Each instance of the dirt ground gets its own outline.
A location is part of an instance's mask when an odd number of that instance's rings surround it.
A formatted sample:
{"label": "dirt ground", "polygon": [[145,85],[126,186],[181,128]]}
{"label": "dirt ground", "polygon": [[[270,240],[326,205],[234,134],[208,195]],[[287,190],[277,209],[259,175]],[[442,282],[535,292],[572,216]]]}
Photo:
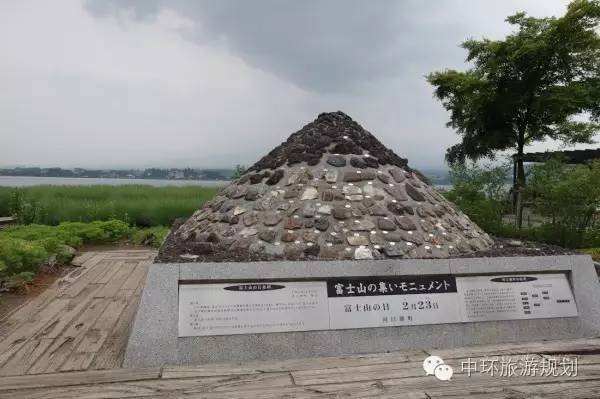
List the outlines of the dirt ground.
{"label": "dirt ground", "polygon": [[0,319],[4,318],[8,314],[29,299],[38,295],[51,285],[59,278],[73,269],[72,267],[62,267],[58,270],[54,271],[43,271],[37,274],[32,283],[13,291],[5,292],[0,292]]}

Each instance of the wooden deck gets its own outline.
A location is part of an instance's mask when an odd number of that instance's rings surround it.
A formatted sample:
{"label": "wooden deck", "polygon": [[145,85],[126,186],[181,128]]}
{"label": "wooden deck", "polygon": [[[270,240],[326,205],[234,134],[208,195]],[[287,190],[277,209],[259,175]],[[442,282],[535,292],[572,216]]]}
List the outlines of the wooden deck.
{"label": "wooden deck", "polygon": [[[129,331],[137,306],[148,265],[155,251],[87,252],[76,260],[83,266],[57,282],[49,289],[0,321],[0,399],[103,398],[352,398],[509,398],[513,399],[538,398],[600,398],[600,338],[481,346],[443,350],[421,350],[324,358],[200,365],[196,367],[168,367],[152,369],[120,369]],[[431,354],[440,356],[455,370],[451,381],[440,381],[434,376],[426,376],[422,368],[422,361]],[[480,365],[482,359],[497,359],[495,374],[483,373],[478,369],[470,376],[460,368],[464,361]],[[541,365],[551,363],[552,358],[556,360],[555,376],[542,376]],[[564,355],[576,360],[576,371],[568,369],[568,363],[560,365]],[[512,376],[505,376],[507,361],[517,365]],[[530,373],[522,371],[528,363]]]}
{"label": "wooden deck", "polygon": [[[600,398],[600,339],[584,339],[569,341],[554,341],[542,343],[484,346],[435,351],[456,371],[450,381],[441,381],[432,376],[426,376],[421,365],[428,352],[417,351],[281,361],[218,364],[187,368],[137,369],[122,369],[4,377],[0,377],[0,399],[46,399],[155,398],[256,399],[279,398],[397,398],[421,399],[444,398],[504,399],[575,398]],[[577,372],[554,377],[537,375],[521,375],[519,368],[512,377],[502,376],[499,362],[496,375],[474,372],[469,376],[461,370],[461,362],[500,358],[516,361],[557,359],[558,365],[565,353],[577,357]],[[567,369],[558,367],[557,374]]]}
{"label": "wooden deck", "polygon": [[128,250],[125,251],[87,252],[73,261],[81,266],[56,282],[47,290],[0,320],[0,376],[47,373],[79,370],[112,369],[121,366],[130,326],[136,311],[147,267],[157,252],[148,250]]}

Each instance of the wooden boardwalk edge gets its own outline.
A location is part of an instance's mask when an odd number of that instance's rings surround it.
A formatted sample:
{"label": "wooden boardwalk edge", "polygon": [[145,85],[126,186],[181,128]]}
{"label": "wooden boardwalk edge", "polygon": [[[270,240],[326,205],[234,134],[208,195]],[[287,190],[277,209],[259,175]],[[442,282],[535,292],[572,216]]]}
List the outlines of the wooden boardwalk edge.
{"label": "wooden boardwalk edge", "polygon": [[[474,399],[600,398],[600,337],[481,345],[446,349],[422,349],[328,357],[265,361],[228,362],[190,366],[164,366],[159,368],[121,369],[129,331],[139,302],[147,270],[156,251],[121,250],[86,253],[75,259],[81,266],[2,319],[3,334],[0,338],[0,399],[70,399],[157,398],[207,399],[342,398],[355,399],[368,397],[422,399],[446,398],[461,399],[468,397]],[[483,373],[468,374],[462,367],[463,362],[510,358],[520,363],[556,361],[565,357],[576,360],[578,371],[573,375],[562,374],[553,376],[516,374],[508,377]],[[430,355],[440,356],[454,371],[451,381],[441,381],[423,371],[423,360]],[[559,371],[565,371],[567,366],[561,365]]]}
{"label": "wooden boardwalk edge", "polygon": [[[161,368],[94,370],[0,377],[0,392],[41,388],[56,388],[74,386],[123,383],[150,380],[170,381],[170,385],[175,388],[180,380],[185,387],[185,381],[195,381],[210,384],[217,382],[237,380],[241,383],[256,379],[269,380],[273,383],[300,388],[317,387],[327,390],[323,386],[330,386],[332,390],[340,384],[361,385],[378,380],[379,375],[389,386],[397,386],[402,379],[409,380],[422,377],[421,362],[429,352],[438,353],[433,351],[412,351],[319,358],[296,359],[280,361],[267,361],[218,363],[194,367],[165,367]],[[447,359],[460,359],[499,355],[536,354],[540,357],[539,352],[556,353],[563,355],[575,354],[584,359],[580,364],[584,372],[590,371],[591,375],[579,375],[577,380],[562,379],[560,383],[579,383],[583,385],[600,386],[600,338],[538,342],[527,344],[508,344],[476,346],[443,351]],[[528,384],[545,384],[553,381],[533,378]],[[515,385],[526,383],[522,378],[515,380]],[[486,385],[494,386],[494,380],[489,380]],[[507,383],[499,380],[495,383],[502,385]],[[591,357],[585,362],[585,355]],[[261,389],[260,386],[251,389]],[[462,382],[466,382],[463,375]]]}
{"label": "wooden boardwalk edge", "polygon": [[120,369],[81,371],[55,373],[26,375],[16,376],[0,377],[0,391],[14,390],[19,389],[43,388],[67,386],[96,384],[135,381],[156,379],[160,378],[161,372],[161,368],[149,368],[145,369]]}

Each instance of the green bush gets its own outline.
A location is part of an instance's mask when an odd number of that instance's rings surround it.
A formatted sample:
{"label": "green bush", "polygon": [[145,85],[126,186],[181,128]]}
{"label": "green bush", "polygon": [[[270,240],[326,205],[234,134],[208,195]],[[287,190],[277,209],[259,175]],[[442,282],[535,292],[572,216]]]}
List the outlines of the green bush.
{"label": "green bush", "polygon": [[32,225],[11,227],[0,231],[0,278],[22,281],[27,281],[32,278],[40,266],[53,255],[59,264],[71,258],[69,252],[65,246],[76,248],[84,244],[95,244],[110,243],[130,236],[131,230],[125,222],[118,220],[110,220],[108,221],[97,221],[89,223],[69,222],[56,226]]}
{"label": "green bush", "polygon": [[33,277],[39,266],[47,260],[49,256],[42,243],[38,242],[33,242],[20,239],[8,238],[0,238],[0,262],[3,266],[0,271],[3,277],[14,279],[22,279],[27,280]]}

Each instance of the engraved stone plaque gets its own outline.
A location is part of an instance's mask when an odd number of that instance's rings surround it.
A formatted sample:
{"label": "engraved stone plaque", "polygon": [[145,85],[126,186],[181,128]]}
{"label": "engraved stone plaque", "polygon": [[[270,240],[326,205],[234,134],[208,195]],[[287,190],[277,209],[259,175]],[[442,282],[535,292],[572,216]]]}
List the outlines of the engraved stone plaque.
{"label": "engraved stone plaque", "polygon": [[564,272],[553,274],[536,274],[489,276],[473,276],[457,278],[457,288],[460,295],[460,302],[464,322],[504,320],[565,317],[577,316],[578,312],[570,285]]}
{"label": "engraved stone plaque", "polygon": [[237,283],[223,284],[187,284],[179,286],[179,337],[192,336],[225,335],[290,331],[302,331],[328,329],[329,323],[325,282],[306,282]]}
{"label": "engraved stone plaque", "polygon": [[278,281],[246,283],[212,284],[187,284],[179,286],[179,336],[227,335],[276,332],[344,329],[473,322],[482,321],[564,317],[577,316],[577,309],[567,277],[562,273],[454,277],[449,275],[364,277],[360,278],[330,278],[325,281],[295,282]]}

